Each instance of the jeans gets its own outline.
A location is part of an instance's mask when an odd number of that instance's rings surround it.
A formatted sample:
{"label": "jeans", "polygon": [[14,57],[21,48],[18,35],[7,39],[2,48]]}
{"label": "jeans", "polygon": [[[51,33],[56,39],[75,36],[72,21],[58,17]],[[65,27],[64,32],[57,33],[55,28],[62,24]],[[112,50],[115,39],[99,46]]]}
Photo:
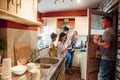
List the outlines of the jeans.
{"label": "jeans", "polygon": [[101,59],[100,63],[100,67],[98,75],[98,80],[115,80],[115,62],[113,61],[109,61]]}
{"label": "jeans", "polygon": [[69,70],[71,68],[72,64],[73,57],[74,51],[70,51],[72,50],[71,49],[67,50],[66,59],[66,65],[68,68]]}

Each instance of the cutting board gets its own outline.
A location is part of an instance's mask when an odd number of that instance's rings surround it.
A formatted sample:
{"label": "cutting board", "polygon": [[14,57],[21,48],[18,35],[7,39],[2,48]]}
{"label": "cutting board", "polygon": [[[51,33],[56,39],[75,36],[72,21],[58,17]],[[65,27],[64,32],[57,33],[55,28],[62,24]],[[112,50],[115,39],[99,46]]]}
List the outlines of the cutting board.
{"label": "cutting board", "polygon": [[14,45],[15,55],[16,61],[18,66],[19,65],[26,64],[30,58],[32,54],[32,52],[31,47],[29,43],[19,43]]}

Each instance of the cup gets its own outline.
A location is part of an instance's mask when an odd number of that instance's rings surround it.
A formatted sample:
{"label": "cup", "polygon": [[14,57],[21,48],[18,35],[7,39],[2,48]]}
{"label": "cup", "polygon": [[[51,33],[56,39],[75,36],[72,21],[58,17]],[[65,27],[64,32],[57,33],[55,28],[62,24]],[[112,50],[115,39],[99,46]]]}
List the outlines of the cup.
{"label": "cup", "polygon": [[34,63],[28,63],[27,66],[29,72],[32,68],[33,70]]}
{"label": "cup", "polygon": [[7,80],[11,79],[12,74],[11,69],[11,59],[9,58],[5,58],[3,59],[2,68],[2,77],[1,75],[2,80]]}
{"label": "cup", "polygon": [[31,80],[40,80],[40,69],[34,69],[34,68],[30,70],[31,78]]}

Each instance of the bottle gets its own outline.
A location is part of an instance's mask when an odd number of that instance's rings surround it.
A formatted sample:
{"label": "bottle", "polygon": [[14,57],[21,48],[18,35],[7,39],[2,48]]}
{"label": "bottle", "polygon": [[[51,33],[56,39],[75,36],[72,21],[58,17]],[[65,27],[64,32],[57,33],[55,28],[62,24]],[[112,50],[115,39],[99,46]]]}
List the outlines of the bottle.
{"label": "bottle", "polygon": [[83,47],[83,41],[81,39],[81,50]]}

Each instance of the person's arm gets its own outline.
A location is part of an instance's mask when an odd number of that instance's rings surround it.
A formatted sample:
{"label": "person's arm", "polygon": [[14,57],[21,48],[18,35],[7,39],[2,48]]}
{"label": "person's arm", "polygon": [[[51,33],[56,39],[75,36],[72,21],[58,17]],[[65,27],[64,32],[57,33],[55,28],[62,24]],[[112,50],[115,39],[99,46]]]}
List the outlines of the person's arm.
{"label": "person's arm", "polygon": [[48,53],[49,56],[51,57],[53,45],[54,44],[50,43]]}
{"label": "person's arm", "polygon": [[48,53],[48,54],[51,58],[51,54],[52,48],[49,48]]}
{"label": "person's arm", "polygon": [[94,43],[95,43],[99,46],[100,46],[104,48],[109,48],[110,46],[110,40],[106,40],[103,42],[100,41],[100,37],[98,36],[94,36],[94,41],[93,39]]}
{"label": "person's arm", "polygon": [[61,51],[62,55],[69,47],[70,49],[70,45],[68,45],[65,49]]}
{"label": "person's arm", "polygon": [[108,40],[103,42],[97,41],[96,43],[97,45],[102,47],[105,48],[109,48],[110,46],[110,41]]}

